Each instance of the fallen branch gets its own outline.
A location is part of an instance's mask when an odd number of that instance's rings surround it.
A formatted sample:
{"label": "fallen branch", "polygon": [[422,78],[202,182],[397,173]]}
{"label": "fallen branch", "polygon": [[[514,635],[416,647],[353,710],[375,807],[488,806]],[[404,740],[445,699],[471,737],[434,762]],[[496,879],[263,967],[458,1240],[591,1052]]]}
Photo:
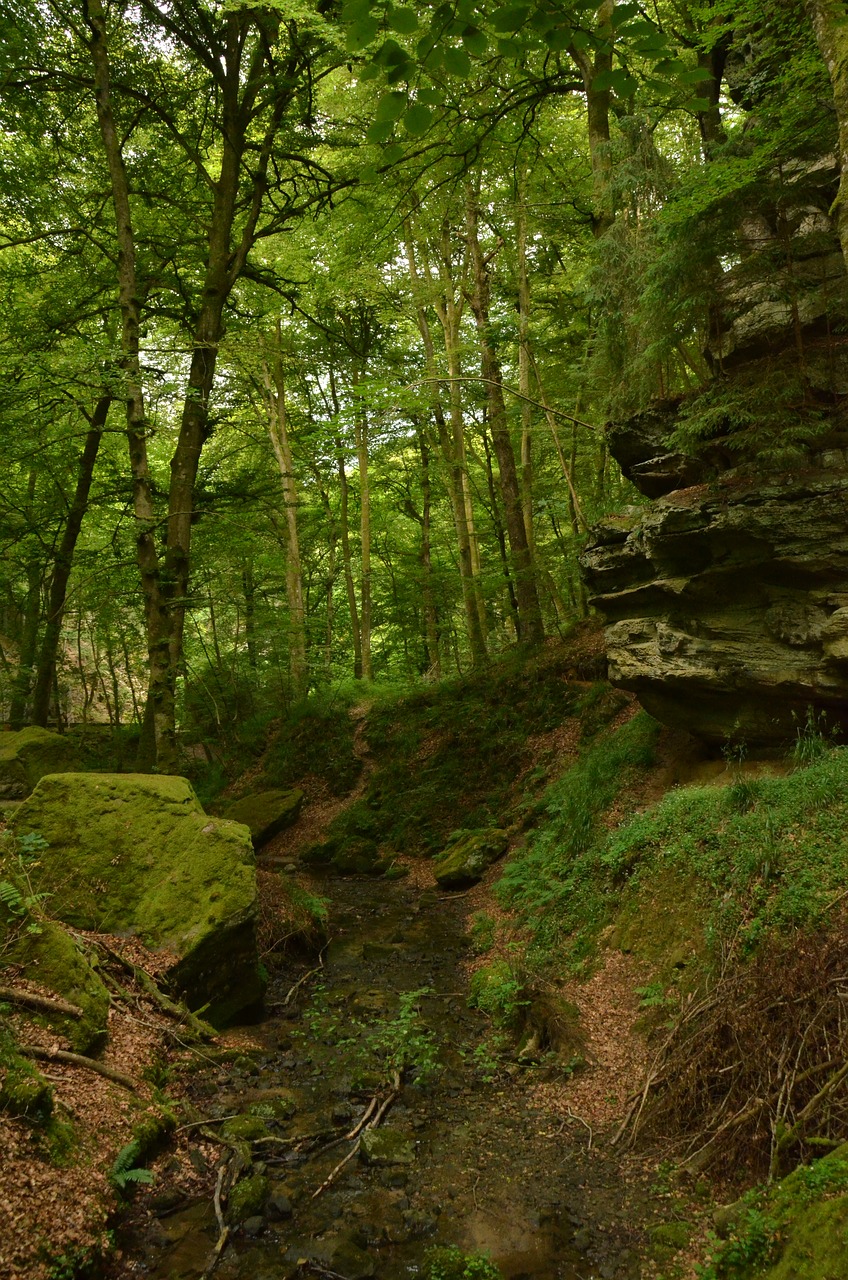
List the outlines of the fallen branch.
{"label": "fallen branch", "polygon": [[210,1025],[193,1013],[183,1004],[173,1000],[163,992],[145,970],[137,966],[123,956],[118,951],[100,941],[96,944],[100,946],[132,976],[150,999],[160,1008],[163,1013],[188,1027],[197,1038],[206,1041],[214,1040],[217,1034]]}
{"label": "fallen branch", "polygon": [[354,1145],[348,1153],[331,1172],[325,1180],[312,1195],[311,1199],[315,1199],[331,1186],[344,1168],[354,1157],[360,1149],[363,1133],[378,1126],[389,1108],[399,1095],[400,1089],[400,1075],[396,1074],[391,1091],[368,1123],[359,1125],[351,1133],[359,1132]]}
{"label": "fallen branch", "polygon": [[230,1229],[225,1223],[223,1215],[221,1199],[224,1179],[229,1162],[225,1159],[219,1167],[213,1199],[214,1210],[219,1229],[219,1236],[208,1263],[203,1273],[204,1278],[211,1275],[218,1263],[229,1239]]}
{"label": "fallen branch", "polygon": [[59,1062],[81,1067],[96,1073],[134,1093],[138,1093],[138,1086],[129,1076],[92,1058],[64,1050],[54,1050],[50,1051],[37,1048],[21,1046],[19,1051],[23,1056],[30,1057],[38,1060]]}
{"label": "fallen branch", "polygon": [[10,987],[0,986],[0,1002],[6,1002],[33,1008],[40,1011],[78,1018],[83,1018],[83,1010],[77,1006],[61,1000],[50,998],[24,990]]}
{"label": "fallen branch", "polygon": [[318,957],[319,963],[317,967],[305,973],[289,990],[283,1001],[278,1003],[270,1007],[287,1007],[294,995],[303,984],[311,977],[320,972],[324,965],[323,957],[330,943],[329,939],[320,952]]}

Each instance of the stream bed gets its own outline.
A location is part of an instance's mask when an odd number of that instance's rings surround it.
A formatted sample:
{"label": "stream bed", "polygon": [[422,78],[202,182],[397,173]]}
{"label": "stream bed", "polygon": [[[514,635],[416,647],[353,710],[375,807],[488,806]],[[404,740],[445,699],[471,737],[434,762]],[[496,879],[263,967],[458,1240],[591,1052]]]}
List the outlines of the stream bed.
{"label": "stream bed", "polygon": [[[488,1254],[509,1280],[632,1280],[639,1275],[631,1198],[614,1158],[597,1144],[590,1151],[586,1130],[538,1102],[534,1082],[563,1080],[562,1064],[499,1058],[491,1046],[491,1024],[467,1003],[468,905],[461,895],[446,897],[408,882],[351,878],[322,881],[321,890],[330,900],[331,939],[316,973],[314,961],[277,970],[268,992],[266,1021],[233,1035],[230,1048],[201,1060],[190,1076],[189,1097],[219,1141],[211,1145],[198,1123],[196,1148],[188,1153],[196,1170],[214,1182],[214,1162],[242,1162],[241,1185],[230,1193],[230,1208],[241,1199],[244,1220],[231,1231],[211,1273],[220,1280],[278,1280],[311,1275],[402,1280],[420,1273],[427,1249],[447,1245]],[[191,1280],[209,1274],[219,1230],[211,1195],[186,1203],[161,1177],[149,1200],[154,1215],[130,1215],[121,1235],[124,1275],[145,1275],[154,1280]],[[378,1128],[367,1131],[356,1154],[334,1174],[356,1140],[343,1138],[389,1101]],[[396,1091],[391,1080],[401,1059],[410,1062]]]}

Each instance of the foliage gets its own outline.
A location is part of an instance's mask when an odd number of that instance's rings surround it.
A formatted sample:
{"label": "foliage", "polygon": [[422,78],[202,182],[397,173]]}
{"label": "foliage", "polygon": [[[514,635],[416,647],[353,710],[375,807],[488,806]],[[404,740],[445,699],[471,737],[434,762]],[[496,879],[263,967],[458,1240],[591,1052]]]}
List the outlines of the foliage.
{"label": "foliage", "polygon": [[518,914],[520,921],[530,932],[536,947],[547,952],[556,942],[569,938],[574,955],[582,954],[610,909],[611,870],[603,841],[598,839],[599,820],[618,795],[652,763],[659,726],[643,712],[609,735],[602,735],[586,748],[576,764],[548,788],[544,798],[545,823],[529,839],[526,849],[514,854],[507,864],[497,892]]}
{"label": "foliage", "polygon": [[117,1191],[124,1192],[130,1187],[141,1184],[151,1184],[154,1180],[154,1175],[151,1170],[137,1165],[137,1161],[139,1157],[139,1143],[134,1140],[121,1148],[114,1161],[109,1176],[110,1183]]}
{"label": "foliage", "polygon": [[521,1020],[523,1012],[530,1004],[525,992],[525,982],[512,963],[507,960],[496,960],[491,964],[475,971],[470,980],[468,1003],[473,1007],[477,1007],[491,1019],[497,1029],[516,1031]]}
{"label": "foliage", "polygon": [[0,880],[0,904],[5,910],[12,924],[23,926],[28,934],[39,934],[43,930],[38,918],[46,900],[51,896],[47,891],[36,891],[31,878],[40,863],[40,855],[50,846],[37,831],[20,835],[4,837],[5,851],[0,848],[0,868],[5,864],[12,878]]}
{"label": "foliage", "polygon": [[438,1246],[427,1250],[425,1254],[422,1274],[426,1280],[500,1280],[502,1274],[499,1268],[484,1254],[474,1253],[466,1254],[454,1246]]}
{"label": "foliage", "polygon": [[430,987],[398,993],[396,1010],[367,1021],[332,1002],[326,989],[320,984],[314,989],[312,1002],[304,1017],[308,1030],[309,1037],[339,1049],[356,1074],[370,1076],[376,1073],[381,1082],[391,1084],[397,1077],[409,1073],[421,1084],[425,1083],[439,1071],[438,1053],[439,1045],[435,1034],[422,1017],[420,1000],[430,994]]}

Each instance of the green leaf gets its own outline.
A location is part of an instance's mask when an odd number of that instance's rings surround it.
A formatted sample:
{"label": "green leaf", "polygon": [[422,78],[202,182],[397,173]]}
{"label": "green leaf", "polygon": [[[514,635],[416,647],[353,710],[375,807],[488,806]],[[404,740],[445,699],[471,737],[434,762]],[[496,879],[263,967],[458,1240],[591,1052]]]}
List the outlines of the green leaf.
{"label": "green leaf", "polygon": [[379,24],[377,19],[369,17],[357,21],[349,27],[346,40],[346,48],[349,53],[357,53],[369,45],[377,36]]}
{"label": "green leaf", "polygon": [[384,163],[395,164],[405,156],[405,149],[401,143],[393,143],[385,147],[383,154]]}
{"label": "green leaf", "polygon": [[498,32],[513,33],[519,30],[526,22],[530,13],[530,7],[521,5],[508,5],[495,10],[491,18],[491,26],[494,31]]}
{"label": "green leaf", "polygon": [[378,144],[385,143],[392,136],[394,129],[394,121],[375,121],[371,123],[366,132],[366,140],[371,143]]}
{"label": "green leaf", "polygon": [[684,104],[684,109],[688,110],[694,113],[698,113],[709,110],[712,105],[708,99],[701,97],[694,97]]}
{"label": "green leaf", "polygon": [[631,19],[640,16],[640,5],[631,1],[633,0],[628,0],[628,2],[616,5],[611,16],[610,21],[615,30]]}
{"label": "green leaf", "polygon": [[585,50],[590,47],[592,41],[591,36],[586,31],[574,31],[572,42],[575,48],[579,50]]}
{"label": "green leaf", "polygon": [[461,77],[467,77],[471,71],[471,61],[467,52],[463,49],[458,49],[447,46],[443,51],[443,64],[445,69],[449,74]]}
{"label": "green leaf", "polygon": [[408,100],[406,93],[395,90],[383,94],[377,104],[374,115],[374,123],[394,122],[400,119],[407,106]]}
{"label": "green leaf", "polygon": [[649,36],[660,37],[664,43],[667,37],[651,22],[640,17],[636,20],[628,22],[622,26],[618,26],[619,35],[623,35],[628,37]]}
{"label": "green leaf", "polygon": [[429,107],[417,101],[407,110],[402,119],[403,126],[412,137],[419,137],[426,133],[430,127],[433,119],[433,114]]}
{"label": "green leaf", "polygon": [[410,34],[416,31],[419,25],[417,15],[414,9],[406,7],[390,9],[387,14],[387,22],[390,28],[402,34]]}
{"label": "green leaf", "polygon": [[343,6],[341,12],[342,21],[346,24],[352,24],[370,17],[371,0],[348,0]]}
{"label": "green leaf", "polygon": [[359,171],[359,180],[362,185],[371,185],[377,182],[380,176],[377,166],[373,165],[366,165]]}
{"label": "green leaf", "polygon": [[574,33],[566,27],[550,28],[544,35],[543,38],[547,47],[553,51],[563,51],[567,49],[572,45],[574,37]]}
{"label": "green leaf", "polygon": [[377,79],[381,74],[382,68],[375,60],[369,63],[358,72],[358,77],[360,81],[365,82],[371,81]]}
{"label": "green leaf", "polygon": [[445,100],[445,96],[443,92],[431,86],[424,86],[417,91],[417,101],[431,107],[442,106]]}
{"label": "green leaf", "polygon": [[462,40],[465,47],[471,55],[480,57],[486,54],[488,46],[488,39],[486,35],[483,31],[476,27],[468,25],[462,33]]}
{"label": "green leaf", "polygon": [[497,42],[498,52],[502,57],[510,59],[516,59],[520,57],[523,51],[520,43],[514,39],[506,38],[500,38]]}
{"label": "green leaf", "polygon": [[593,92],[601,92],[610,90],[623,97],[631,96],[638,87],[638,83],[630,73],[623,68],[618,68],[613,70],[603,72],[594,79],[592,86]]}
{"label": "green leaf", "polygon": [[409,54],[392,38],[386,40],[375,57],[374,61],[378,62],[384,66],[396,66],[409,60]]}
{"label": "green leaf", "polygon": [[714,79],[712,74],[708,69],[701,67],[681,72],[678,78],[683,84],[695,84]]}

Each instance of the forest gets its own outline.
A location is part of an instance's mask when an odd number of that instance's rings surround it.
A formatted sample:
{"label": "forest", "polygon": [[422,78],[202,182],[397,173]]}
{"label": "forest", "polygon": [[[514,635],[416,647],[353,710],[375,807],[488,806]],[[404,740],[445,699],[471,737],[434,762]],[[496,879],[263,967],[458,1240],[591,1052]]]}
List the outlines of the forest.
{"label": "forest", "polygon": [[[758,407],[756,389],[726,391],[714,332],[719,281],[739,258],[740,227],[768,205],[779,209],[808,159],[834,155],[840,127],[840,81],[828,82],[827,51],[843,34],[836,6],[624,3],[416,9],[348,3],[341,9],[162,6],[10,6],[3,56],[2,599],[2,705],[12,726],[95,722],[144,727],[140,767],[174,768],[177,732],[190,726],[221,736],[334,680],[429,679],[464,671],[518,642],[533,647],[588,611],[576,561],[589,526],[634,499],[607,447],[604,428],[662,400],[693,401],[677,430],[689,440],[738,432],[762,458],[785,456],[821,424],[821,398],[805,390],[803,352]],[[792,246],[778,236],[746,250],[779,273]]]}
{"label": "forest", "polygon": [[848,522],[848,9],[839,0],[189,0],[0,0],[0,1147],[0,1280],[371,1277],[393,1280],[845,1280],[848,1212],[848,900]]}

